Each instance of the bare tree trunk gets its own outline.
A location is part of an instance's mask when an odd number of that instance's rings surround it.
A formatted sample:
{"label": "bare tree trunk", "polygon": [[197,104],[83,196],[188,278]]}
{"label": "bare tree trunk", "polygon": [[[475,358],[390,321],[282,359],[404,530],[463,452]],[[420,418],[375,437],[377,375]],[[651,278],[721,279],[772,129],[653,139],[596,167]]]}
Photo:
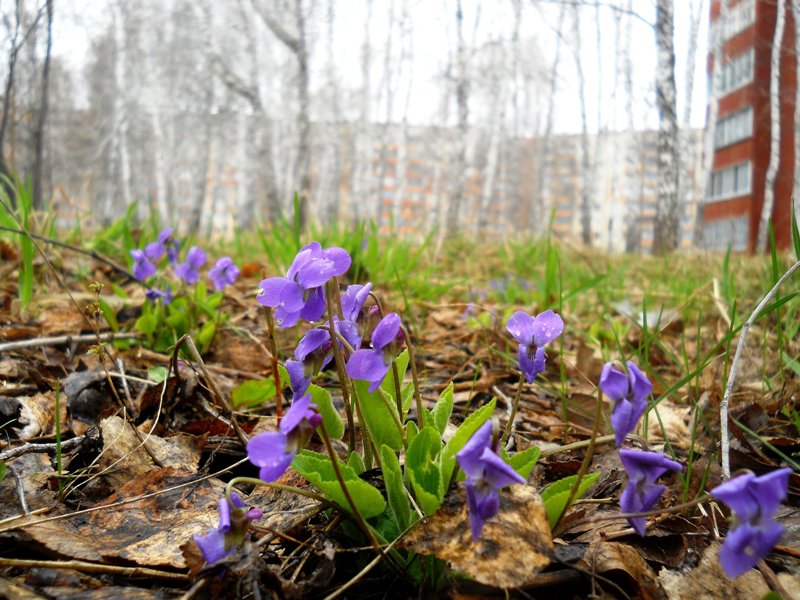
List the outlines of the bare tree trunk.
{"label": "bare tree trunk", "polygon": [[[546,197],[546,187],[545,182],[547,171],[546,167],[550,151],[550,146],[554,121],[556,95],[558,88],[558,73],[559,69],[563,34],[563,28],[567,7],[564,3],[560,8],[558,24],[556,32],[556,42],[553,60],[549,76],[550,87],[548,96],[544,131],[540,138],[540,149],[536,156],[538,160],[534,185],[534,204],[531,208],[528,225],[532,232],[539,234],[544,233],[550,219],[550,213],[552,209],[550,199]],[[539,211],[534,210],[538,201]]]}
{"label": "bare tree trunk", "polygon": [[361,69],[362,87],[359,97],[359,119],[354,129],[354,134],[351,173],[351,206],[353,220],[358,221],[362,217],[361,207],[368,206],[371,198],[370,187],[368,180],[371,176],[371,167],[374,150],[370,122],[371,80],[372,53],[370,36],[372,28],[372,0],[367,0],[366,15],[364,26],[364,36],[361,51]]}
{"label": "bare tree trunk", "polygon": [[592,203],[593,189],[590,141],[588,131],[588,121],[585,82],[581,53],[581,38],[579,8],[576,4],[573,8],[573,31],[575,47],[575,58],[578,81],[578,93],[580,105],[581,121],[581,171],[582,175],[580,212],[581,218],[581,238],[584,245],[592,245],[593,240],[592,227]]}
{"label": "bare tree trunk", "polygon": [[130,159],[128,151],[128,122],[126,102],[127,79],[127,43],[125,31],[126,9],[124,2],[119,2],[113,11],[115,53],[114,72],[114,93],[112,121],[112,149],[113,171],[115,180],[113,188],[115,192],[113,196],[105,198],[105,209],[102,216],[107,222],[120,212],[115,210],[115,200],[121,201],[123,211],[131,204],[131,186]]}
{"label": "bare tree trunk", "polygon": [[[723,57],[722,47],[724,42],[722,23],[727,21],[729,0],[720,0],[720,12],[715,27],[711,27],[711,41],[712,71],[710,75],[710,87],[708,103],[708,114],[703,144],[703,165],[699,187],[702,193],[706,195],[713,167],[714,149],[714,144],[719,103],[719,94],[721,78]],[[703,210],[699,207],[696,215],[694,239],[695,246],[701,245],[703,237]]]}
{"label": "bare tree trunk", "polygon": [[656,97],[659,114],[658,147],[658,168],[659,176],[653,249],[654,253],[662,254],[676,249],[680,222],[679,175],[678,138],[675,75],[674,31],[673,0],[658,0],[656,18],[656,41],[658,53],[656,81]]}
{"label": "bare tree trunk", "polygon": [[[384,196],[387,172],[389,167],[389,143],[395,93],[394,74],[392,63],[392,50],[394,34],[395,12],[395,4],[393,0],[389,3],[388,12],[388,26],[386,42],[384,49],[383,83],[386,106],[384,122],[381,128],[380,143],[380,164],[377,185],[377,192],[374,199],[374,216],[376,224],[380,227],[382,225],[384,204]],[[397,175],[395,162],[395,180]],[[394,188],[396,195],[396,184]]]}
{"label": "bare tree trunk", "polygon": [[785,0],[777,0],[777,11],[775,31],[771,50],[770,73],[770,149],[769,160],[765,179],[764,200],[760,216],[755,252],[761,252],[765,250],[767,245],[769,226],[774,204],[774,186],[780,159],[780,144],[781,138],[780,115],[780,62],[782,50],[782,42],[785,25]]}
{"label": "bare tree trunk", "polygon": [[[0,124],[0,174],[10,178],[12,174],[12,168],[5,158],[5,142],[9,119],[11,113],[13,100],[15,77],[15,69],[21,45],[19,38],[22,15],[22,0],[15,0],[15,17],[13,33],[11,37],[8,59],[8,68],[3,105],[2,120]],[[7,194],[12,203],[17,203],[13,188],[6,179],[2,178],[0,186]]]}
{"label": "bare tree trunk", "polygon": [[457,235],[460,230],[460,211],[464,200],[466,189],[466,156],[467,134],[469,115],[469,83],[467,73],[467,51],[463,33],[463,13],[461,0],[457,0],[456,15],[457,37],[456,100],[458,114],[457,129],[457,148],[455,157],[453,189],[449,199],[447,214],[447,234],[451,236]]}
{"label": "bare tree trunk", "polygon": [[39,111],[36,127],[34,134],[35,154],[32,179],[33,187],[33,208],[40,210],[44,208],[42,175],[44,155],[44,138],[49,102],[49,79],[52,44],[53,0],[46,0],[47,22],[47,38],[42,75],[41,93]]}

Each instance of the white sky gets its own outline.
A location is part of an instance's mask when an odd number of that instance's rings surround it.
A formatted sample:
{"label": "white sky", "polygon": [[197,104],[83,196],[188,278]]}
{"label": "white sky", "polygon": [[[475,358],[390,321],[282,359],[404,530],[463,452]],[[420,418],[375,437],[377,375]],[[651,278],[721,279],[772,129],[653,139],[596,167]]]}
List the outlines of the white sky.
{"label": "white sky", "polygon": [[[455,0],[409,0],[408,5],[412,59],[405,63],[405,76],[395,98],[395,118],[401,117],[410,79],[409,120],[415,123],[435,123],[442,88],[440,76],[455,45]],[[615,83],[613,75],[616,36],[611,9],[600,8],[601,62],[597,60],[596,21],[593,7],[582,11],[582,53],[590,129],[596,130],[599,113],[606,126],[615,129],[627,127],[620,77]],[[54,54],[66,58],[76,71],[76,81],[80,81],[80,70],[90,51],[91,37],[97,34],[108,21],[108,3],[103,0],[59,0],[54,27]],[[676,81],[678,88],[678,116],[683,116],[686,61],[690,23],[690,7],[702,3],[703,19],[698,41],[691,125],[701,128],[705,117],[708,0],[675,0]],[[657,126],[653,87],[656,59],[654,30],[639,19],[633,19],[632,36],[634,76],[634,123],[637,128],[652,128]],[[344,88],[358,89],[361,81],[360,58],[366,11],[365,0],[337,0],[334,5],[337,12],[336,30],[337,64]],[[513,22],[513,3],[509,0],[464,0],[465,35],[479,46],[498,37],[510,39]],[[541,54],[541,70],[549,72],[552,64],[560,5],[555,1],[523,0],[523,19],[520,29],[520,40],[535,42]],[[576,132],[580,130],[580,110],[574,58],[568,47],[562,45],[554,129],[559,132]],[[373,0],[371,35],[373,50],[373,86],[379,86],[383,75],[384,48],[388,30],[390,6],[395,6],[395,32],[401,15],[402,0]],[[633,10],[649,23],[655,22],[655,0],[633,0]],[[324,86],[325,60],[319,59],[312,75],[312,86]],[[315,42],[324,47],[324,27],[319,26]],[[327,11],[326,0],[313,0],[321,13]],[[477,118],[483,107],[472,105],[472,114]],[[399,39],[395,37],[395,59],[399,54]],[[382,118],[384,109],[373,115]],[[566,35],[571,36],[568,19]]]}

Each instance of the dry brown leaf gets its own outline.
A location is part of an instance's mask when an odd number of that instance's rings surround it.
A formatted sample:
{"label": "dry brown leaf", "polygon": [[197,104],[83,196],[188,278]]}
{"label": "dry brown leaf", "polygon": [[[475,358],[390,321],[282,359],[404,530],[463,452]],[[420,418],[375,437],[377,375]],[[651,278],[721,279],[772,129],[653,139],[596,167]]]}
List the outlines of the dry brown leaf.
{"label": "dry brown leaf", "polygon": [[[664,431],[666,434],[666,439],[673,440],[682,440],[691,438],[691,433],[689,425],[693,411],[691,406],[681,406],[668,399],[665,399],[658,403],[657,409],[660,419],[653,416],[649,419],[648,431],[650,438],[660,439],[664,439]],[[664,428],[662,432],[662,423]]]}
{"label": "dry brown leaf", "polygon": [[762,598],[769,592],[769,588],[760,572],[753,569],[735,579],[731,579],[724,573],[718,559],[718,552],[721,544],[715,541],[707,548],[699,565],[687,572],[683,572],[663,568],[659,574],[659,579],[670,600],[698,600],[704,598],[723,598],[727,600],[750,600],[754,598]]}
{"label": "dry brown leaf", "polygon": [[[627,591],[631,590],[631,595],[644,600],[665,600],[666,596],[655,573],[634,547],[622,543],[601,541],[590,545],[581,561],[582,566],[591,572],[606,575],[613,573],[622,573],[626,575],[627,584],[621,586]],[[619,582],[619,577],[614,577],[615,582]]]}
{"label": "dry brown leaf", "polygon": [[[144,475],[154,469],[154,463],[129,425],[118,416],[106,418],[101,424],[104,445],[104,449],[97,464],[101,470],[109,469],[100,477],[113,489],[118,489],[131,480]],[[155,456],[165,465],[191,473],[196,472],[202,448],[203,440],[181,435],[164,438],[153,436],[147,437],[147,432],[142,432],[142,437]]]}
{"label": "dry brown leaf", "polygon": [[470,531],[463,483],[446,498],[441,508],[425,521],[414,528],[402,541],[403,546],[419,554],[434,555],[449,562],[452,567],[467,574],[482,584],[505,589],[525,586],[535,579],[536,574],[550,563],[553,549],[552,536],[543,503],[537,491],[531,486],[515,485],[500,493],[500,513],[485,524],[480,539],[474,543]]}
{"label": "dry brown leaf", "polygon": [[86,318],[77,310],[73,304],[67,302],[67,304],[49,307],[42,310],[39,315],[39,319],[42,335],[48,336],[60,334],[76,334],[85,330],[88,326]]}

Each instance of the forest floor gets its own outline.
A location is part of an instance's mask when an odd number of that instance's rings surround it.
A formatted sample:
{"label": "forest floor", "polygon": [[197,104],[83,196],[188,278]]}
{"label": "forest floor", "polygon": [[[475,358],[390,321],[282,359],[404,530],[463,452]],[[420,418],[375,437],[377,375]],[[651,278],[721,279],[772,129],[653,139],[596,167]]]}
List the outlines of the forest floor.
{"label": "forest floor", "polygon": [[[719,256],[613,257],[521,243],[478,249],[457,243],[418,255],[419,271],[397,279],[364,260],[359,284],[371,277],[386,310],[397,310],[411,331],[423,402],[429,409],[453,381],[453,423],[495,399],[502,426],[517,392],[516,345],[504,326],[512,311],[556,308],[566,323],[564,335],[549,347],[547,369],[536,384],[524,388],[512,438],[515,451],[538,445],[542,453],[526,484],[503,491],[498,524],[480,544],[468,542],[462,485],[454,486],[440,511],[457,511],[461,524],[410,530],[403,552],[435,555],[454,567],[432,583],[424,555],[404,572],[382,559],[347,523],[346,514],[285,490],[239,487],[248,505],[262,509],[265,518],[252,522],[249,542],[220,565],[208,567],[192,537],[218,525],[218,502],[232,476],[258,476],[231,424],[229,408],[245,437],[275,426],[276,397],[254,396],[246,382],[268,381],[273,374],[267,322],[254,294],[263,272],[279,273],[264,256],[238,248],[242,277],[225,292],[213,338],[205,346],[202,361],[186,350],[148,344],[135,328],[146,302],[143,287],[93,258],[42,244],[55,270],[37,256],[33,262],[33,295],[27,307],[19,301],[22,256],[16,243],[3,242],[0,264],[0,430],[0,598],[327,597],[423,597],[766,598],[800,598],[800,392],[799,285],[791,281],[749,331],[731,399],[731,469],[764,473],[782,466],[793,466],[788,498],[775,516],[787,532],[759,567],[731,581],[723,572],[716,557],[728,528],[728,510],[707,497],[699,504],[649,517],[646,537],[639,537],[618,514],[625,476],[609,426],[610,402],[604,401],[600,422],[594,418],[601,370],[607,360],[635,359],[654,383],[651,408],[640,432],[643,446],[667,451],[685,466],[683,473],[662,479],[667,489],[658,507],[665,509],[687,503],[721,482],[719,407],[743,321],[791,260]],[[522,489],[538,490],[581,471],[593,433],[596,439],[584,472],[599,475],[556,525],[545,558],[517,540],[535,526],[514,510]],[[307,326],[277,331],[277,356],[288,359]],[[318,381],[343,406],[333,366]],[[277,483],[311,487],[291,468]],[[379,469],[361,474],[382,490]],[[375,241],[384,259],[393,242]],[[104,284],[99,295],[88,287],[93,281]],[[316,436],[308,447],[325,452]]]}

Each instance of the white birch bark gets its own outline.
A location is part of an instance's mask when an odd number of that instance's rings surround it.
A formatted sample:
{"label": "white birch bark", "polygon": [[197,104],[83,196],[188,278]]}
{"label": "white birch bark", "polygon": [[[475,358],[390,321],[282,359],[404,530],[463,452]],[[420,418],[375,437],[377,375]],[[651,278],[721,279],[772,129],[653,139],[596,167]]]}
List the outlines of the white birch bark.
{"label": "white birch bark", "polygon": [[785,25],[785,0],[777,0],[777,10],[776,23],[771,51],[770,70],[770,141],[769,160],[765,178],[764,200],[760,216],[755,252],[762,252],[766,250],[770,222],[774,205],[774,186],[780,160],[780,144],[781,138],[780,115],[780,61],[782,50],[782,42]]}
{"label": "white birch bark", "polygon": [[[721,80],[723,58],[724,30],[723,23],[727,22],[729,0],[720,0],[720,14],[714,25],[710,27],[712,64],[712,70],[709,76],[710,82],[706,127],[704,132],[703,149],[703,164],[699,187],[702,194],[708,194],[713,166],[716,126],[718,115],[719,95]],[[695,223],[694,240],[696,246],[701,245],[703,241],[703,207],[698,207]]]}
{"label": "white birch bark", "polygon": [[580,107],[581,127],[581,192],[580,217],[582,244],[591,245],[593,241],[592,226],[592,208],[593,194],[591,144],[588,132],[588,121],[586,91],[585,78],[583,68],[580,15],[580,9],[576,4],[573,8],[573,33],[575,46],[574,51],[578,84],[578,94]]}
{"label": "white birch bark", "polygon": [[[390,155],[389,142],[391,135],[391,123],[394,109],[395,85],[395,75],[392,59],[395,22],[395,2],[392,0],[389,5],[388,12],[388,24],[386,40],[384,48],[383,84],[380,88],[382,97],[385,103],[384,121],[381,126],[380,143],[380,157],[379,172],[377,184],[377,192],[374,199],[374,218],[379,227],[383,224],[384,200],[384,195]],[[395,180],[394,189],[395,196],[393,202],[397,202],[397,188]],[[396,161],[394,175],[396,180],[397,174]],[[388,211],[391,215],[391,207]]]}
{"label": "white birch bark", "polygon": [[461,209],[464,202],[466,187],[466,173],[467,133],[469,118],[469,85],[467,51],[463,28],[464,19],[461,0],[457,0],[456,17],[457,46],[455,92],[457,111],[457,124],[453,176],[453,189],[449,196],[446,223],[446,233],[451,236],[457,235],[460,229]]}
{"label": "white birch bark", "polygon": [[[118,2],[112,8],[115,51],[114,74],[114,95],[112,120],[112,152],[116,182],[116,194],[105,199],[105,208],[103,215],[105,219],[110,219],[121,212],[115,208],[127,209],[132,200],[131,189],[131,175],[128,142],[128,120],[126,103],[127,91],[127,44],[125,28],[126,10],[124,2]],[[122,205],[115,207],[118,202]]]}
{"label": "white birch bark", "polygon": [[680,222],[679,171],[677,105],[677,95],[675,81],[674,22],[674,8],[672,0],[658,0],[656,12],[656,42],[657,48],[656,99],[659,115],[658,144],[658,181],[657,204],[653,248],[654,253],[666,253],[676,249]]}

